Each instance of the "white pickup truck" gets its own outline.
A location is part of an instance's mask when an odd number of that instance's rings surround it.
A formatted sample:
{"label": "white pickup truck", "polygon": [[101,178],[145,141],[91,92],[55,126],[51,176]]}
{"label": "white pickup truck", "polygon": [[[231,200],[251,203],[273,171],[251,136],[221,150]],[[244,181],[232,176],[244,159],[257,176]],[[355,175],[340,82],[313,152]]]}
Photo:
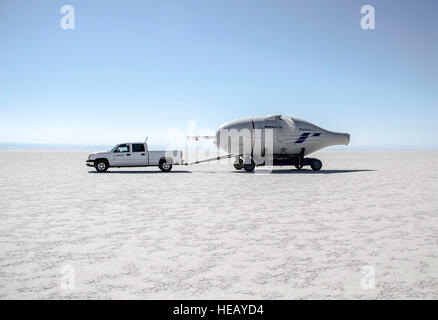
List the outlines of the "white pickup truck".
{"label": "white pickup truck", "polygon": [[135,167],[158,166],[163,172],[168,172],[172,169],[172,165],[180,165],[184,164],[183,155],[183,151],[149,151],[147,143],[123,143],[115,146],[111,151],[94,153],[90,154],[86,163],[87,166],[94,167],[99,172],[105,172],[111,167]]}

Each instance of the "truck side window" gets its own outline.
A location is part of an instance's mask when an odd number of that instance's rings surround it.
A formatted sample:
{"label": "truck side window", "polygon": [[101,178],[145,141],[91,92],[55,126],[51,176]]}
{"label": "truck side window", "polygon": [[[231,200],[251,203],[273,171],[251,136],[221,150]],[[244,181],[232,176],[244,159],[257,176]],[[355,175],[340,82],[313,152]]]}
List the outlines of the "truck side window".
{"label": "truck side window", "polygon": [[126,144],[122,144],[120,145],[116,148],[114,152],[118,153],[121,152],[129,152],[129,146]]}
{"label": "truck side window", "polygon": [[144,144],[134,144],[132,145],[133,151],[134,152],[145,152],[145,148]]}

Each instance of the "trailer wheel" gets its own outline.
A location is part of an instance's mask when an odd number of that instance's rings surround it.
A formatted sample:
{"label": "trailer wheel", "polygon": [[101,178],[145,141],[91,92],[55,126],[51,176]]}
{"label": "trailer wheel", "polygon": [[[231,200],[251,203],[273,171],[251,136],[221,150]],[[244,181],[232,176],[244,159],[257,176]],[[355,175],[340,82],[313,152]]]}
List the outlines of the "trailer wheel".
{"label": "trailer wheel", "polygon": [[237,170],[242,170],[244,166],[244,162],[242,158],[239,157],[234,164],[234,168]]}
{"label": "trailer wheel", "polygon": [[245,164],[243,165],[244,169],[246,172],[250,172],[254,171],[256,165],[254,161],[252,159],[250,164]]}
{"label": "trailer wheel", "polygon": [[168,172],[171,171],[172,167],[172,166],[173,165],[166,161],[168,160],[162,160],[161,162],[160,160],[159,166],[160,170],[164,172]]}
{"label": "trailer wheel", "polygon": [[311,166],[312,170],[315,171],[319,171],[322,167],[322,162],[318,159],[313,159],[310,166]]}

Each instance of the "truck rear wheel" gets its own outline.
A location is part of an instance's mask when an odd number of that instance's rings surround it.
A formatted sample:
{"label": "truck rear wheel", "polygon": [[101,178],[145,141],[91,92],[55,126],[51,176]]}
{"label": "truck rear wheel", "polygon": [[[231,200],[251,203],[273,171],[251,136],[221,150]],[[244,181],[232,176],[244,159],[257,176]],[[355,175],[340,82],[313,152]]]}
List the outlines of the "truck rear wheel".
{"label": "truck rear wheel", "polygon": [[95,163],[95,167],[96,171],[100,172],[104,172],[108,170],[108,163],[104,160],[99,160]]}
{"label": "truck rear wheel", "polygon": [[167,172],[171,171],[172,167],[172,165],[168,162],[166,160],[162,160],[159,164],[159,167],[161,171],[166,172]]}

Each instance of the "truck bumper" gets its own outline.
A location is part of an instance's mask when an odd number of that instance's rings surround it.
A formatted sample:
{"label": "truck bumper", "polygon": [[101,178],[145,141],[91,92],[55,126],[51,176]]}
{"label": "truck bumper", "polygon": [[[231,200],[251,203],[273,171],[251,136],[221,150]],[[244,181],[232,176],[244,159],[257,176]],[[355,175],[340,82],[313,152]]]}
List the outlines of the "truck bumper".
{"label": "truck bumper", "polygon": [[94,160],[86,160],[86,165],[90,167],[94,167]]}

